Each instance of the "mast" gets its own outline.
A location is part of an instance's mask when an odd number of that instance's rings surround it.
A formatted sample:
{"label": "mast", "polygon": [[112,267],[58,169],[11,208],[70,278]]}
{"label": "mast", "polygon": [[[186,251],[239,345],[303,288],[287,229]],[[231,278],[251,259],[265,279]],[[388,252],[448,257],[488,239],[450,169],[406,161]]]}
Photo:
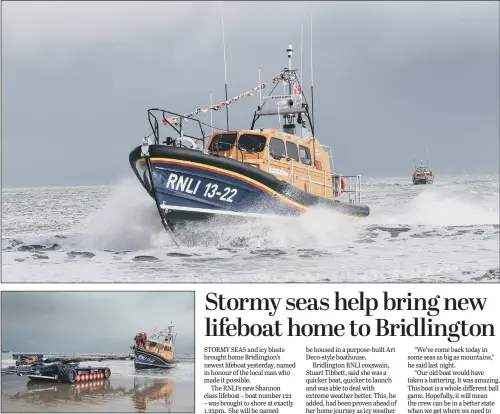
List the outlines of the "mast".
{"label": "mast", "polygon": [[262,89],[260,88],[261,84],[261,70],[259,67],[259,105],[262,105]]}
{"label": "mast", "polygon": [[[290,44],[287,49],[288,63],[288,69],[289,70],[285,69],[284,79],[288,80],[288,104],[290,107],[293,106],[292,93],[292,81],[294,72],[292,68],[292,60],[293,48]],[[283,132],[289,133],[293,135],[296,133],[295,128],[295,115],[291,114],[283,114],[284,121],[283,128]],[[284,93],[286,96],[286,89],[284,84]],[[279,104],[278,106],[278,113],[279,111]],[[281,129],[281,122],[280,127]]]}
{"label": "mast", "polygon": [[226,110],[226,123],[227,129],[229,132],[228,107],[227,102],[228,98],[227,77],[226,53],[225,40],[224,23],[224,19],[223,12],[222,13],[222,31],[223,49],[224,65],[225,85],[225,94],[226,106],[225,104]]}
{"label": "mast", "polygon": [[315,137],[314,104],[313,81],[313,29],[312,10],[310,10],[310,49],[311,71],[311,110],[312,122],[311,129],[313,141],[313,166],[316,167],[315,141]]}
{"label": "mast", "polygon": [[[301,44],[300,55],[301,53],[300,60],[300,85],[302,89],[303,85],[303,61],[303,44],[304,26],[302,22],[301,29]],[[304,127],[302,123],[301,124],[301,138],[304,134]]]}
{"label": "mast", "polygon": [[[213,135],[213,111],[214,110],[210,109],[210,117],[211,131]],[[210,106],[211,108],[213,104],[212,101],[212,94],[210,91]]]}
{"label": "mast", "polygon": [[301,30],[301,47],[300,70],[300,83],[302,86],[303,78],[303,74],[302,76],[303,70],[303,42],[304,26],[302,23]]}
{"label": "mast", "polygon": [[[292,71],[292,56],[293,50],[292,45],[289,45],[287,51],[289,67],[289,70]],[[289,83],[289,95],[292,95],[292,87],[291,82],[287,82]]]}

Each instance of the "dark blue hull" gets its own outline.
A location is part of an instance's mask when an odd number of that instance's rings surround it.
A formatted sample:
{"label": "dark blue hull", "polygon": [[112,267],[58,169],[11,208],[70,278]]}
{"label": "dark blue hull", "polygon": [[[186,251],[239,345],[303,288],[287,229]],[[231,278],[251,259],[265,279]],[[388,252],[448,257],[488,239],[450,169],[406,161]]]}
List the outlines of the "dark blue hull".
{"label": "dark blue hull", "polygon": [[210,169],[205,166],[195,165],[177,161],[167,161],[162,159],[151,162],[154,183],[159,204],[166,211],[176,211],[180,210],[195,213],[212,213],[228,215],[246,216],[274,214],[281,215],[293,215],[305,211],[306,207],[292,201],[246,177],[226,172],[222,173],[214,169]]}
{"label": "dark blue hull", "polygon": [[139,349],[134,349],[134,364],[136,368],[163,368],[167,369],[171,368],[175,366],[176,360],[169,360],[156,353],[147,350]]}
{"label": "dark blue hull", "polygon": [[151,196],[155,196],[161,209],[166,216],[175,220],[189,220],[204,219],[214,215],[253,217],[285,215],[298,215],[306,211],[312,206],[320,206],[354,216],[367,216],[370,210],[367,206],[344,203],[331,199],[315,196],[278,179],[273,175],[244,163],[223,157],[208,155],[198,151],[162,146],[151,146],[149,159],[153,181],[154,191],[151,187],[149,173],[145,159],[140,154],[140,146],[130,153],[131,166],[145,188]]}

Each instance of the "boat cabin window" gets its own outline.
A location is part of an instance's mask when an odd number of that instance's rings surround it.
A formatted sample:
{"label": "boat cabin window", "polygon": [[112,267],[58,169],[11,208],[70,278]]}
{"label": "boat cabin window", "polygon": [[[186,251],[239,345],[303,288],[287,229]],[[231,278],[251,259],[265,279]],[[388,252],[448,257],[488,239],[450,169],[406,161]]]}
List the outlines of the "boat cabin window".
{"label": "boat cabin window", "polygon": [[162,344],[158,344],[157,343],[156,348],[160,350],[164,349],[164,345]]}
{"label": "boat cabin window", "polygon": [[286,157],[285,145],[283,141],[283,140],[276,138],[271,138],[269,145],[269,152],[272,157],[277,160],[279,160]]}
{"label": "boat cabin window", "polygon": [[208,150],[213,152],[230,151],[232,147],[236,141],[237,135],[235,132],[230,134],[218,134],[214,135],[210,143]]}
{"label": "boat cabin window", "polygon": [[264,150],[266,142],[266,137],[261,135],[253,134],[241,134],[238,140],[238,149],[249,152],[261,152]]}
{"label": "boat cabin window", "polygon": [[300,144],[299,149],[300,162],[307,165],[311,165],[312,164],[311,159],[310,149],[301,145]]}
{"label": "boat cabin window", "polygon": [[287,156],[292,159],[296,161],[299,161],[299,155],[298,151],[297,146],[295,143],[288,141],[286,143]]}

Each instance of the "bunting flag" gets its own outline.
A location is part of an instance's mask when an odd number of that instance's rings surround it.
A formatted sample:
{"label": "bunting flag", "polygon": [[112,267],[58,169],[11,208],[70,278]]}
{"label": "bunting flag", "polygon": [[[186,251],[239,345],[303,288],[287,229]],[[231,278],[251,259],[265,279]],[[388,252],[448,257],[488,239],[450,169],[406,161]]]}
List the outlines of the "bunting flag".
{"label": "bunting flag", "polygon": [[[267,80],[262,83],[251,89],[243,93],[225,101],[203,108],[199,108],[192,112],[182,115],[183,121],[187,121],[184,118],[188,118],[196,115],[201,112],[205,113],[211,110],[215,111],[219,111],[222,107],[227,106],[234,102],[238,102],[240,98],[251,97],[255,91],[259,91],[266,88],[269,81]],[[277,82],[281,81],[285,82],[285,83],[289,81],[284,77],[284,72],[281,72],[272,79],[273,85]],[[163,124],[170,124],[179,125],[179,117],[171,117],[173,118],[163,119]]]}
{"label": "bunting flag", "polygon": [[295,95],[301,95],[302,93],[302,89],[299,83],[298,82],[294,82],[293,85],[293,90],[292,94]]}

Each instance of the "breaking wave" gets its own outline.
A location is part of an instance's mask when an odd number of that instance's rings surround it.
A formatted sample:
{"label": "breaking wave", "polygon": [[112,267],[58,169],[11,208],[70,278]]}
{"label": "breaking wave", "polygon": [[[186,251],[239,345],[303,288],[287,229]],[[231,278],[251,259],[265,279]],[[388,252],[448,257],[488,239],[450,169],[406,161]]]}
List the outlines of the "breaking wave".
{"label": "breaking wave", "polygon": [[158,244],[160,235],[163,230],[156,207],[152,199],[146,195],[144,190],[135,178],[129,178],[115,187],[111,195],[101,208],[91,213],[84,224],[82,231],[82,236],[79,244],[81,248],[104,250],[141,250],[151,248]]}
{"label": "breaking wave", "polygon": [[383,211],[373,211],[373,215],[367,219],[367,223],[376,224],[396,224],[417,225],[450,226],[482,225],[499,224],[499,209],[497,204],[484,205],[469,198],[469,194],[465,193],[461,196],[438,189],[427,189],[406,204],[399,207],[389,214]]}

